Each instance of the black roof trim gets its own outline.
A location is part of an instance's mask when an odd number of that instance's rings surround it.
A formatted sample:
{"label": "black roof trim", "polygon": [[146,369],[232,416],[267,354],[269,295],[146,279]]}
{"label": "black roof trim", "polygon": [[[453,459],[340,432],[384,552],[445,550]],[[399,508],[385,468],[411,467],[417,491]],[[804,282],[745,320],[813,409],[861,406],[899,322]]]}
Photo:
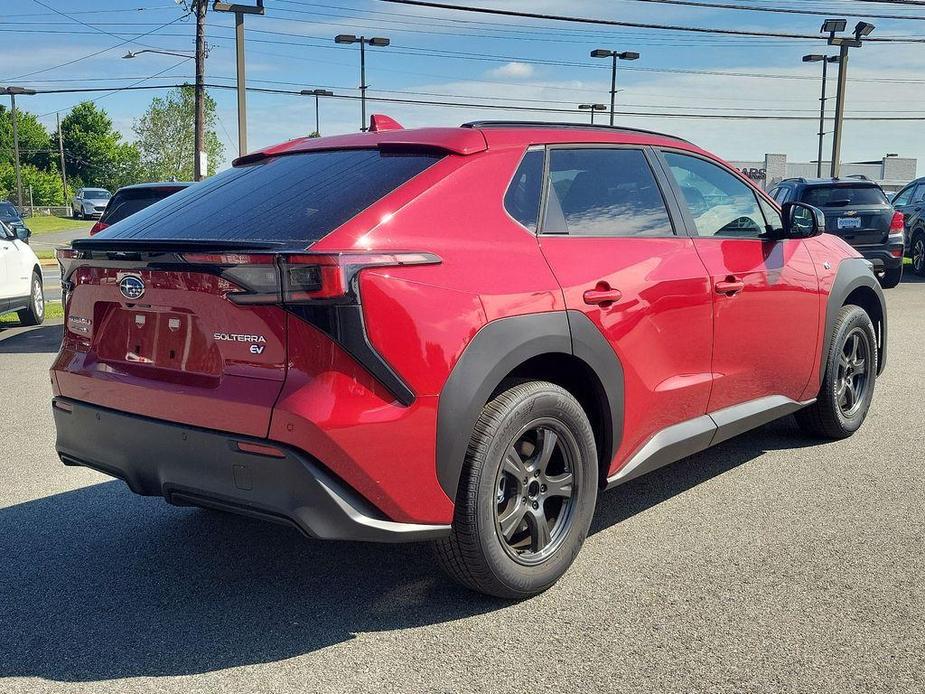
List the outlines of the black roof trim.
{"label": "black roof trim", "polygon": [[656,131],[622,126],[598,125],[585,124],[572,122],[540,121],[498,120],[481,120],[464,123],[459,127],[472,128],[562,128],[585,130],[599,130],[617,132],[654,135],[692,144],[691,142],[681,137]]}

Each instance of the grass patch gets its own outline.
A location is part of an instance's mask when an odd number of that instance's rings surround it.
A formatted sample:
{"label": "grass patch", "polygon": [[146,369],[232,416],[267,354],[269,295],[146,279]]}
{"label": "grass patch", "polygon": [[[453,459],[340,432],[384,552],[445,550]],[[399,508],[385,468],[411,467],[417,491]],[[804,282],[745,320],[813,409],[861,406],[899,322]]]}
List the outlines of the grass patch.
{"label": "grass patch", "polygon": [[[64,314],[63,307],[60,301],[50,301],[45,304],[46,313],[45,318],[46,320],[63,318]],[[19,326],[20,322],[16,313],[9,313],[0,316],[0,326],[6,328]]]}
{"label": "grass patch", "polygon": [[55,249],[49,249],[47,250],[34,250],[36,255],[39,260],[55,260]]}
{"label": "grass patch", "polygon": [[34,235],[81,229],[88,229],[92,226],[93,222],[76,220],[68,218],[41,215],[25,218],[24,222]]}

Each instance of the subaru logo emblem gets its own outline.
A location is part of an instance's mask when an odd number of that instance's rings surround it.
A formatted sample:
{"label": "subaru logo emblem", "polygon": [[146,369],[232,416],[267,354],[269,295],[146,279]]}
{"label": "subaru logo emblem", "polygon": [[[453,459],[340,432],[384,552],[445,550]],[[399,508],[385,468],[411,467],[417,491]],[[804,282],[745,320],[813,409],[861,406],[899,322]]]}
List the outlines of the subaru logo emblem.
{"label": "subaru logo emblem", "polygon": [[122,278],[119,284],[120,291],[126,298],[134,300],[139,298],[145,293],[145,285],[141,278],[133,275],[127,275]]}

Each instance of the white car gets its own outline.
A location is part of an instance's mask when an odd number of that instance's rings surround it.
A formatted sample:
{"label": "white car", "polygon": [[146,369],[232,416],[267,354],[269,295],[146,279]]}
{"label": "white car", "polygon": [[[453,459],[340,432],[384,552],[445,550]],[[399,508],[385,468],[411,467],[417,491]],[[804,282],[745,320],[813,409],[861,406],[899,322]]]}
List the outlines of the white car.
{"label": "white car", "polygon": [[99,188],[81,188],[76,191],[75,197],[72,202],[72,211],[75,219],[83,219],[100,218],[104,211],[108,202],[111,197],[111,193],[107,190]]}
{"label": "white car", "polygon": [[43,322],[45,315],[45,306],[42,274],[39,260],[25,239],[21,239],[8,225],[0,220],[0,314],[17,311],[21,324],[26,325],[38,325]]}

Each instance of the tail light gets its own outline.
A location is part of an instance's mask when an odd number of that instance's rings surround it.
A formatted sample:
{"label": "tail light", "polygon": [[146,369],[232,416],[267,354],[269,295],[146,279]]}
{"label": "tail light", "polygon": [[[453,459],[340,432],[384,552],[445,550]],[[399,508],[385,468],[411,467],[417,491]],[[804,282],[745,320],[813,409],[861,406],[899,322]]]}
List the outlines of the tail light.
{"label": "tail light", "polygon": [[313,253],[291,254],[243,254],[227,253],[213,254],[187,253],[182,257],[189,264],[217,267],[222,277],[242,287],[243,291],[228,294],[228,299],[237,304],[301,304],[320,301],[330,303],[354,303],[358,300],[356,282],[359,271],[371,267],[393,267],[411,265],[434,264],[441,262],[438,256],[422,252],[398,252],[378,253],[345,252],[331,254]]}
{"label": "tail light", "polygon": [[892,235],[903,234],[905,229],[905,224],[903,212],[895,211],[891,220],[889,233]]}
{"label": "tail light", "polygon": [[107,228],[109,225],[106,223],[101,221],[97,221],[91,228],[89,232],[89,236],[93,236]]}

